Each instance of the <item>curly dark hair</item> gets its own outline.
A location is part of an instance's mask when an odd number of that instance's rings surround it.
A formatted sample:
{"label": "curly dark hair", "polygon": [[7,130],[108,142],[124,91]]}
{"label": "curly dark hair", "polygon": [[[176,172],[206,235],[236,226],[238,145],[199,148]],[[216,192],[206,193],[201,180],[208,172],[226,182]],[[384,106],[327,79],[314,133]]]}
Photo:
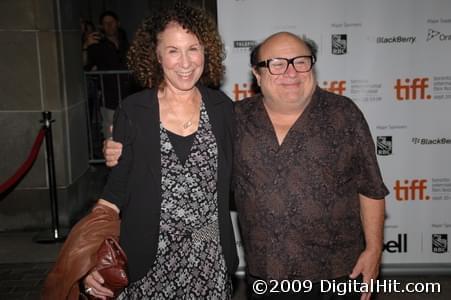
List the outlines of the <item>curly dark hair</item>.
{"label": "curly dark hair", "polygon": [[137,31],[131,45],[127,56],[129,69],[133,71],[136,77],[144,87],[154,86],[159,87],[164,87],[164,77],[163,70],[158,60],[156,51],[158,43],[158,37],[160,33],[164,31],[169,23],[175,22],[196,36],[201,44],[204,48],[205,62],[204,69],[200,79],[201,83],[207,86],[218,87],[223,77],[225,68],[223,62],[225,56],[223,44],[214,21],[202,10],[194,7],[188,6],[178,1],[173,8],[169,8],[159,12],[145,19]]}

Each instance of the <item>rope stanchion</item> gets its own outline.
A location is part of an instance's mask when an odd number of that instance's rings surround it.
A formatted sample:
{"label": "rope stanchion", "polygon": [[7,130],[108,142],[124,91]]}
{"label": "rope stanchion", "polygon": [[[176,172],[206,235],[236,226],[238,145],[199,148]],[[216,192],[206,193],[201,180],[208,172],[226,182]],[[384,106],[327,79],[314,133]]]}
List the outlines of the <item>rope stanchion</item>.
{"label": "rope stanchion", "polygon": [[39,121],[43,124],[33,144],[33,146],[27,158],[11,177],[0,185],[0,195],[9,191],[17,185],[21,179],[25,176],[32,166],[37,157],[44,138],[46,143],[47,162],[47,166],[49,182],[50,203],[51,209],[51,214],[52,230],[49,238],[47,234],[45,237],[37,237],[33,239],[36,242],[40,242],[44,243],[64,241],[65,237],[61,235],[59,227],[59,222],[57,200],[57,194],[54,159],[53,144],[51,123],[55,122],[51,118],[51,112],[47,111],[42,113],[43,115],[43,120]]}
{"label": "rope stanchion", "polygon": [[39,243],[47,243],[60,242],[65,240],[65,236],[61,235],[59,227],[58,203],[57,198],[56,176],[54,158],[52,128],[51,124],[55,121],[52,119],[51,112],[46,111],[42,113],[43,117],[41,121],[43,128],[45,128],[45,137],[47,157],[47,165],[49,184],[50,201],[51,213],[51,218],[52,226],[50,236],[47,234],[37,236],[33,240]]}
{"label": "rope stanchion", "polygon": [[0,195],[9,190],[18,183],[29,170],[35,161],[38,154],[44,138],[45,134],[45,128],[41,128],[35,140],[31,150],[26,160],[16,171],[10,178],[0,185]]}

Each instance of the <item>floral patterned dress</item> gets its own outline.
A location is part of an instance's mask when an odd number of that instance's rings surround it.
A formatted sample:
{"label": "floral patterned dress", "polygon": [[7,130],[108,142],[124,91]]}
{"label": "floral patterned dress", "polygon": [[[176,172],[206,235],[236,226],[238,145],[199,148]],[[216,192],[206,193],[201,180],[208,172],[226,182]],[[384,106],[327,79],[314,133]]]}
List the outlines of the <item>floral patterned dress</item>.
{"label": "floral patterned dress", "polygon": [[119,299],[231,299],[231,279],[226,270],[226,266],[219,239],[217,195],[216,187],[218,158],[218,149],[204,104],[202,103],[199,127],[194,139],[190,152],[184,164],[179,159],[164,127],[160,125],[161,158],[162,174],[162,199],[158,251],[155,261],[148,273],[140,280],[133,283],[120,294]]}

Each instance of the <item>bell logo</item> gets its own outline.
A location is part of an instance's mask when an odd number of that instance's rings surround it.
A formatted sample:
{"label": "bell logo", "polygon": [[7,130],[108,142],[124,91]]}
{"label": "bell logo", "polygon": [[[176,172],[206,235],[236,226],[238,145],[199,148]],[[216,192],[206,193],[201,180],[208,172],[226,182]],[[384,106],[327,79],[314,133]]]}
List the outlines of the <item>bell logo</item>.
{"label": "bell logo", "polygon": [[244,83],[242,85],[242,89],[238,83],[234,84],[233,94],[234,96],[234,100],[238,101],[244,98],[250,97],[254,95],[256,93],[252,90],[251,85],[252,84]]}
{"label": "bell logo", "polygon": [[394,188],[396,200],[400,201],[417,200],[430,200],[430,196],[426,195],[425,192],[427,188],[426,184],[428,180],[424,179],[414,179],[412,180],[403,180],[401,184],[401,180],[396,180]]}
{"label": "bell logo", "polygon": [[421,100],[427,100],[431,99],[431,95],[427,94],[427,90],[429,86],[428,82],[430,78],[414,78],[412,81],[408,78],[403,80],[401,79],[397,79],[394,88],[396,92],[396,100],[416,100],[417,98]]}
{"label": "bell logo", "polygon": [[346,90],[346,81],[342,80],[338,81],[329,81],[331,82],[325,81],[323,83],[323,87],[328,91],[336,94],[343,95]]}
{"label": "bell logo", "polygon": [[395,253],[407,253],[407,234],[403,233],[405,234],[398,234],[397,236],[397,240],[390,240],[383,244],[383,250],[384,252]]}

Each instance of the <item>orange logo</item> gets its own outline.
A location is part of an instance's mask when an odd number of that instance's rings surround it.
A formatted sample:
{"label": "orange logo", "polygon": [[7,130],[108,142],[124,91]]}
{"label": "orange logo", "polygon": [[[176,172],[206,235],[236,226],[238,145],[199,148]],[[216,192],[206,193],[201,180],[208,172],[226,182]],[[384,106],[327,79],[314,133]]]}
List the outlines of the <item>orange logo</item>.
{"label": "orange logo", "polygon": [[342,80],[338,81],[324,81],[323,84],[323,88],[328,91],[336,94],[343,95],[346,90],[346,82],[345,80]]}
{"label": "orange logo", "polygon": [[414,179],[410,180],[403,180],[401,184],[401,180],[396,180],[394,188],[395,194],[395,199],[399,201],[420,200],[430,200],[430,196],[426,195],[427,184],[428,180],[424,179]]}
{"label": "orange logo", "polygon": [[429,78],[415,78],[411,81],[409,78],[403,79],[405,80],[397,79],[394,88],[396,92],[396,100],[416,100],[417,98],[421,100],[427,100],[431,99],[431,95],[427,94],[429,83],[428,85]]}
{"label": "orange logo", "polygon": [[233,92],[234,100],[237,101],[242,99],[245,98],[253,96],[255,93],[252,89],[250,83],[243,83],[241,87],[240,88],[240,84],[236,83],[234,85]]}

